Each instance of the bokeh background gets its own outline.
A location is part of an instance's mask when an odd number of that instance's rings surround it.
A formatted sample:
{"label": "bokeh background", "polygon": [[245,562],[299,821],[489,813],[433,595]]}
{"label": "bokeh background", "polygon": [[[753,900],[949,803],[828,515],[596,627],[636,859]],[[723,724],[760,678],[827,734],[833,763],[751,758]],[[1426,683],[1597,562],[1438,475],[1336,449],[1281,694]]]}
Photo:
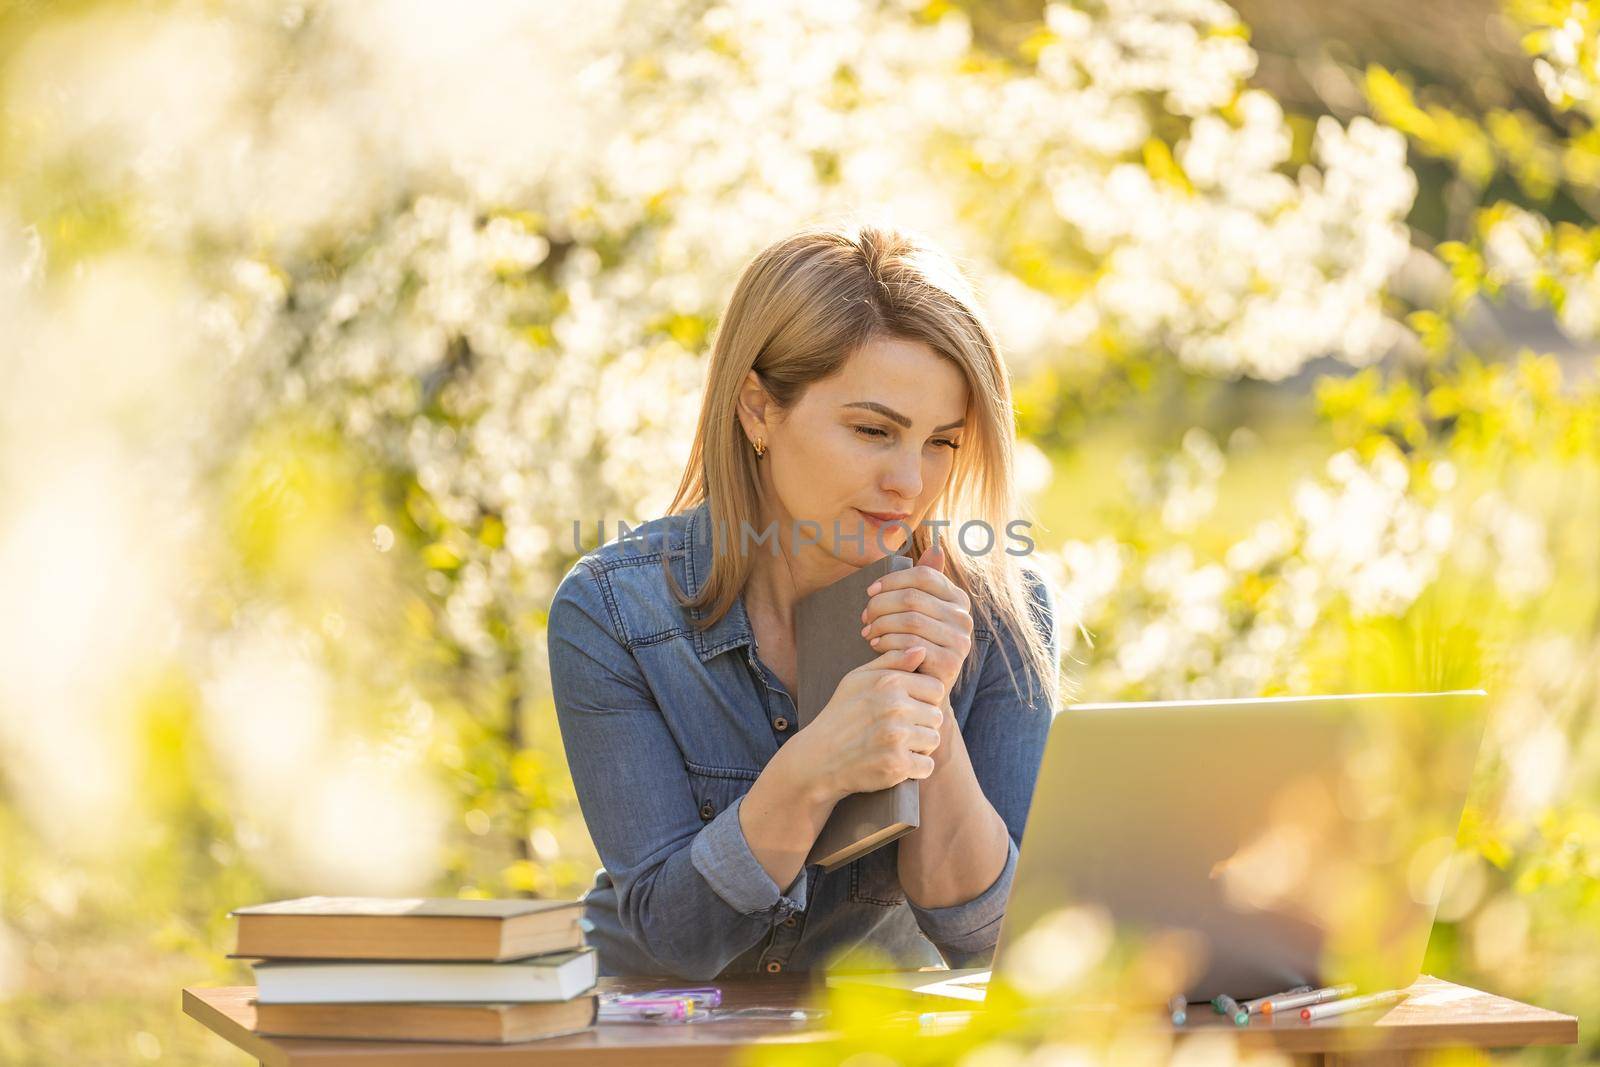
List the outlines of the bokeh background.
{"label": "bokeh background", "polygon": [[960,258],[981,288],[1014,372],[1039,558],[1062,588],[1065,668],[1078,699],[1174,698],[1484,685],[1494,704],[1480,772],[1430,948],[1431,973],[1584,1016],[1580,1048],[1521,1055],[1541,1064],[1600,1058],[1600,448],[1600,10],[1565,0],[1023,2],[1019,0],[609,0],[435,4],[397,0],[8,0],[0,20],[0,1062],[24,1064],[245,1061],[177,1010],[181,985],[248,982],[231,950],[231,906],[305,893],[575,895],[597,866],[564,767],[543,658],[548,598],[599,521],[660,515],[686,459],[715,318],[740,266],[763,245],[812,220],[873,211],[926,233]]}

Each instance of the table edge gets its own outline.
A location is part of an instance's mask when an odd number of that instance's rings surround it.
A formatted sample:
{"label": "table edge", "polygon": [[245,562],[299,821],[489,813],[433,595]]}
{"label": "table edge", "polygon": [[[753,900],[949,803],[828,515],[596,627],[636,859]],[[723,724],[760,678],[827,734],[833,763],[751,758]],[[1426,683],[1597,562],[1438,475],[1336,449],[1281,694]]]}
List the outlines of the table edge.
{"label": "table edge", "polygon": [[[1502,1021],[1461,1021],[1412,1024],[1363,1030],[1312,1027],[1266,1029],[1203,1027],[1163,1030],[1179,1041],[1201,1034],[1222,1032],[1236,1038],[1240,1048],[1259,1050],[1270,1049],[1292,1054],[1409,1051],[1463,1047],[1486,1049],[1576,1045],[1580,1038],[1578,1017],[1525,1004],[1546,1014],[1546,1018]],[[202,994],[209,992],[236,992],[248,986],[197,986],[183,988],[183,1012],[217,1035],[269,1067],[291,1067],[295,1057],[276,1040],[256,1033],[209,1003]],[[739,1046],[756,1045],[770,1036],[785,1042],[822,1043],[839,1038],[836,1030],[820,1029],[806,1033],[764,1035],[754,1041],[730,1043]],[[704,1046],[726,1048],[730,1045],[716,1040]]]}
{"label": "table edge", "polygon": [[284,1052],[269,1039],[239,1024],[231,1017],[213,1006],[199,994],[204,991],[234,989],[243,987],[209,986],[207,987],[183,987],[182,1007],[183,1013],[201,1024],[214,1034],[255,1058],[267,1067],[287,1067],[288,1061]]}

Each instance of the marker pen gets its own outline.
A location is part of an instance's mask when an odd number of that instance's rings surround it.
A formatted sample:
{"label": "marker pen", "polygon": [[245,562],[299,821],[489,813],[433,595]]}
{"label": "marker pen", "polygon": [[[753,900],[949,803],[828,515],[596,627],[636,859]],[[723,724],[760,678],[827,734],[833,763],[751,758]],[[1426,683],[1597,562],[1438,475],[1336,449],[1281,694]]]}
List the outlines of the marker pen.
{"label": "marker pen", "polygon": [[1278,1012],[1292,1010],[1349,996],[1355,992],[1355,987],[1352,983],[1338,986],[1322,988],[1303,993],[1272,998],[1262,1005],[1262,1013],[1268,1015]]}
{"label": "marker pen", "polygon": [[1249,1020],[1249,1013],[1243,1009],[1235,999],[1226,994],[1221,994],[1212,1000],[1213,1006],[1216,1011],[1226,1016],[1240,1026],[1246,1025]]}
{"label": "marker pen", "polygon": [[1329,1002],[1303,1008],[1300,1013],[1302,1020],[1309,1022],[1322,1018],[1353,1012],[1367,1008],[1392,1005],[1406,998],[1409,994],[1409,990],[1392,990],[1383,992]]}
{"label": "marker pen", "polygon": [[1263,1013],[1264,1006],[1278,999],[1313,991],[1313,987],[1309,985],[1301,985],[1292,989],[1281,992],[1257,998],[1244,1002],[1241,1006],[1251,1014]]}

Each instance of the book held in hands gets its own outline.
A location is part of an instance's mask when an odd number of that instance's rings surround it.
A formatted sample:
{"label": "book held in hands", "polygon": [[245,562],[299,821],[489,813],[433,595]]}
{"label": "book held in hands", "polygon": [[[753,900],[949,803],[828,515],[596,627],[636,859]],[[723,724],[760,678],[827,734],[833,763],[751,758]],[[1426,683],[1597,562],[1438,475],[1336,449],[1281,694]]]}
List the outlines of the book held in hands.
{"label": "book held in hands", "polygon": [[[868,602],[867,587],[888,573],[915,565],[909,556],[894,553],[874,561],[851,574],[799,600],[795,608],[798,678],[795,710],[802,730],[827,706],[845,675],[881,655],[860,633],[860,617]],[[919,783],[912,778],[886,789],[850,795],[838,801],[805,861],[831,871],[919,827]]]}

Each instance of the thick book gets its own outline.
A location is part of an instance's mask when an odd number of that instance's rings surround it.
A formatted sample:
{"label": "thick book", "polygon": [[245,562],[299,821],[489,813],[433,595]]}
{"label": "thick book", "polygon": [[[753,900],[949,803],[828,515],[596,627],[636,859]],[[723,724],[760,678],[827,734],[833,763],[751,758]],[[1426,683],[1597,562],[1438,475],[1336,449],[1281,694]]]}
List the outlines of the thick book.
{"label": "thick book", "polygon": [[255,1032],[270,1036],[285,1037],[467,1042],[493,1044],[521,1042],[584,1031],[595,1023],[599,997],[591,993],[561,1002],[527,1003],[425,1003],[257,1004]]}
{"label": "thick book", "polygon": [[597,979],[597,957],[593,948],[580,951],[499,963],[443,962],[262,961],[253,965],[259,1004],[564,1001],[593,990]]}
{"label": "thick book", "polygon": [[[909,555],[888,555],[797,601],[795,611],[798,677],[797,713],[802,730],[828,705],[844,675],[881,655],[861,635],[861,615],[867,604],[866,588],[883,575],[915,565]],[[909,778],[887,789],[851,795],[839,800],[805,861],[831,871],[917,828],[919,824],[919,781]]]}
{"label": "thick book", "polygon": [[577,949],[584,945],[581,902],[568,900],[466,900],[447,898],[369,898],[316,896],[276,902],[233,910],[238,922],[235,958],[260,958],[451,960],[492,962]]}

